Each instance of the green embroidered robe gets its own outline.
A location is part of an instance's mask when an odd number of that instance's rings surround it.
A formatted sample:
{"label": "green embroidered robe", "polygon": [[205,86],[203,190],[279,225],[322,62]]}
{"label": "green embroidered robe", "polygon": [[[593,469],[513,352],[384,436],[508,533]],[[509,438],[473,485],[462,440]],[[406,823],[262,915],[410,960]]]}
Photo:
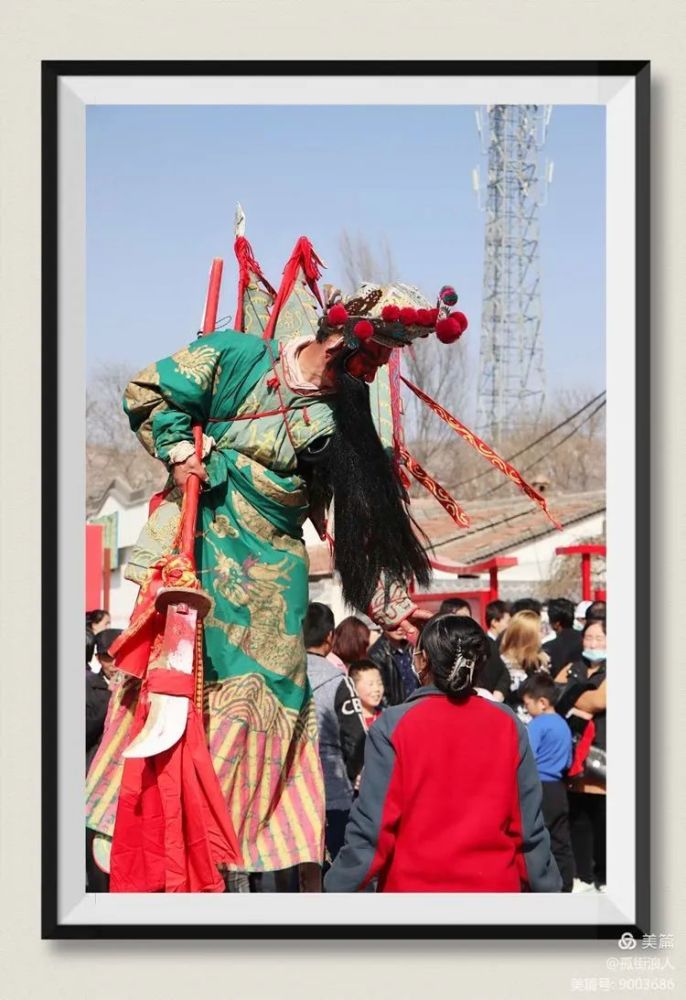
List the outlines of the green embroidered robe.
{"label": "green embroidered robe", "polygon": [[[297,471],[297,452],[334,428],[333,398],[301,395],[289,388],[280,366],[279,345],[233,331],[220,331],[207,336],[142,372],[127,388],[124,405],[133,429],[149,452],[166,461],[175,445],[192,439],[192,421],[201,421],[217,443],[205,460],[210,482],[201,495],[195,560],[202,584],[214,602],[204,628],[206,719],[210,751],[242,849],[246,870],[272,870],[322,858],[324,799],[313,704],[307,679],[302,624],[308,601],[308,563],[301,530],[309,509],[306,484]],[[137,696],[137,682],[127,679],[113,698],[105,736],[88,775],[87,825],[109,836],[113,831],[124,747]],[[149,565],[171,547],[179,522],[180,495],[176,490],[150,517],[129,562],[128,577],[142,583]]]}

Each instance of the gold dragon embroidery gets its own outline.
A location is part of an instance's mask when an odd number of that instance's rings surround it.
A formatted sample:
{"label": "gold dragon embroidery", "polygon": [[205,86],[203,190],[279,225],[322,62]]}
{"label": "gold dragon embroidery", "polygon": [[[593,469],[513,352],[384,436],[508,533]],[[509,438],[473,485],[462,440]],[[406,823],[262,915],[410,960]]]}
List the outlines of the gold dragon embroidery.
{"label": "gold dragon embroidery", "polygon": [[274,548],[286,554],[278,563],[261,562],[255,559],[247,559],[242,564],[219,549],[208,536],[207,541],[215,552],[216,564],[211,571],[213,588],[218,594],[235,606],[249,611],[250,624],[223,621],[211,614],[205,621],[206,628],[218,628],[229,643],[241,649],[247,656],[276,673],[287,676],[295,683],[304,686],[306,657],[301,633],[293,635],[286,632],[286,618],[287,606],[285,595],[295,568],[292,562],[293,557],[301,561],[303,574],[308,572],[303,541],[280,533],[272,523],[260,514],[237,491],[232,491],[231,498],[239,524],[251,534],[269,541]]}
{"label": "gold dragon embroidery", "polygon": [[168,405],[159,392],[160,374],[155,364],[151,364],[144,369],[127,385],[124,395],[125,410],[136,430],[136,435],[143,446],[149,454],[155,456],[155,450],[152,432],[152,418],[155,413],[163,412],[168,409]]}
{"label": "gold dragon embroidery", "polygon": [[213,378],[216,359],[220,353],[208,345],[204,345],[193,349],[189,347],[184,348],[172,355],[172,360],[177,364],[175,371],[193,382],[204,390],[208,388]]}

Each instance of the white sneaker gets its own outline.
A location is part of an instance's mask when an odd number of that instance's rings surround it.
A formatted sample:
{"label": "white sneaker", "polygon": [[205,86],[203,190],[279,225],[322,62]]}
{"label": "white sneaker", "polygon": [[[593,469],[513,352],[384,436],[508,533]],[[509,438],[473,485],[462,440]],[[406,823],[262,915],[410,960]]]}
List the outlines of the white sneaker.
{"label": "white sneaker", "polygon": [[577,878],[574,878],[572,892],[575,893],[581,893],[594,892],[596,891],[594,883],[587,883]]}
{"label": "white sneaker", "polygon": [[596,891],[599,893],[606,893],[607,889],[605,884],[603,884],[598,886]]}

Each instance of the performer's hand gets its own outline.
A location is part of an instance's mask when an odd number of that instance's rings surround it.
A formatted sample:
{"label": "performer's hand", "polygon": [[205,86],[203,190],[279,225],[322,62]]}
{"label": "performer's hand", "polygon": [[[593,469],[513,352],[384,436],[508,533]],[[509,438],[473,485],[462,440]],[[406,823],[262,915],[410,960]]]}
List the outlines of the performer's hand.
{"label": "performer's hand", "polygon": [[183,490],[190,475],[196,475],[202,482],[206,482],[209,477],[203,464],[194,453],[185,462],[175,464],[172,468],[172,475],[175,485]]}
{"label": "performer's hand", "polygon": [[[423,625],[423,616],[427,613],[415,611],[397,626],[395,632],[412,645],[416,645],[419,635],[419,629],[417,626],[420,620]],[[416,614],[421,615],[415,625]],[[431,617],[429,613],[428,617]]]}
{"label": "performer's hand", "polygon": [[429,610],[417,608],[399,627],[404,630],[406,634],[405,636],[411,645],[416,645],[420,632],[427,621],[433,617],[433,613]]}
{"label": "performer's hand", "polygon": [[389,627],[383,627],[383,632],[393,640],[399,641],[404,640],[408,641],[411,645],[415,645],[419,636],[419,632],[428,619],[433,617],[432,612],[425,610],[421,610],[417,608],[405,619],[397,625]]}
{"label": "performer's hand", "polygon": [[427,621],[433,617],[434,612],[424,609],[417,608],[409,617],[409,621],[420,629]]}

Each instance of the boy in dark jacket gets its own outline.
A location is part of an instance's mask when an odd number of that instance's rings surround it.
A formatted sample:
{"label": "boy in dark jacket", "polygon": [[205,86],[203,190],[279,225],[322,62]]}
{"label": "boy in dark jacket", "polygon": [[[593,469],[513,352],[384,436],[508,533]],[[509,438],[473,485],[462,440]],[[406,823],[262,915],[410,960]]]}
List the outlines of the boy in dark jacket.
{"label": "boy in dark jacket", "polygon": [[87,771],[99,745],[103,732],[110,699],[110,682],[115,672],[114,660],[108,653],[109,648],[122,631],[118,629],[105,629],[95,635],[95,649],[100,668],[99,672],[86,670],[86,768]]}
{"label": "boy in dark jacket", "polygon": [[341,680],[336,695],[336,710],[339,722],[343,752],[348,775],[356,791],[357,790],[364,761],[364,749],[367,731],[372,723],[381,713],[380,706],[384,696],[384,686],[380,670],[372,660],[360,660],[351,664],[348,676]]}
{"label": "boy in dark jacket", "polygon": [[[115,673],[114,659],[109,655],[109,648],[122,630],[105,628],[92,637],[87,634],[86,705],[86,772],[87,772],[99,746],[103,733],[111,695],[110,683]],[[86,829],[86,886],[88,892],[109,892],[109,878],[96,864],[93,855],[94,830]],[[93,671],[88,665],[92,656],[92,649],[89,650],[89,639],[92,641],[100,668],[98,672]]]}
{"label": "boy in dark jacket", "polygon": [[335,703],[342,676],[341,670],[325,658],[332,648],[334,629],[334,617],[329,607],[313,601],[308,607],[304,622],[304,638],[307,651],[307,673],[309,682],[312,687],[319,734],[319,753],[324,778],[326,807],[326,824],[325,841],[329,857],[333,860],[341,847],[353,797],[353,792],[344,761],[339,723]]}

